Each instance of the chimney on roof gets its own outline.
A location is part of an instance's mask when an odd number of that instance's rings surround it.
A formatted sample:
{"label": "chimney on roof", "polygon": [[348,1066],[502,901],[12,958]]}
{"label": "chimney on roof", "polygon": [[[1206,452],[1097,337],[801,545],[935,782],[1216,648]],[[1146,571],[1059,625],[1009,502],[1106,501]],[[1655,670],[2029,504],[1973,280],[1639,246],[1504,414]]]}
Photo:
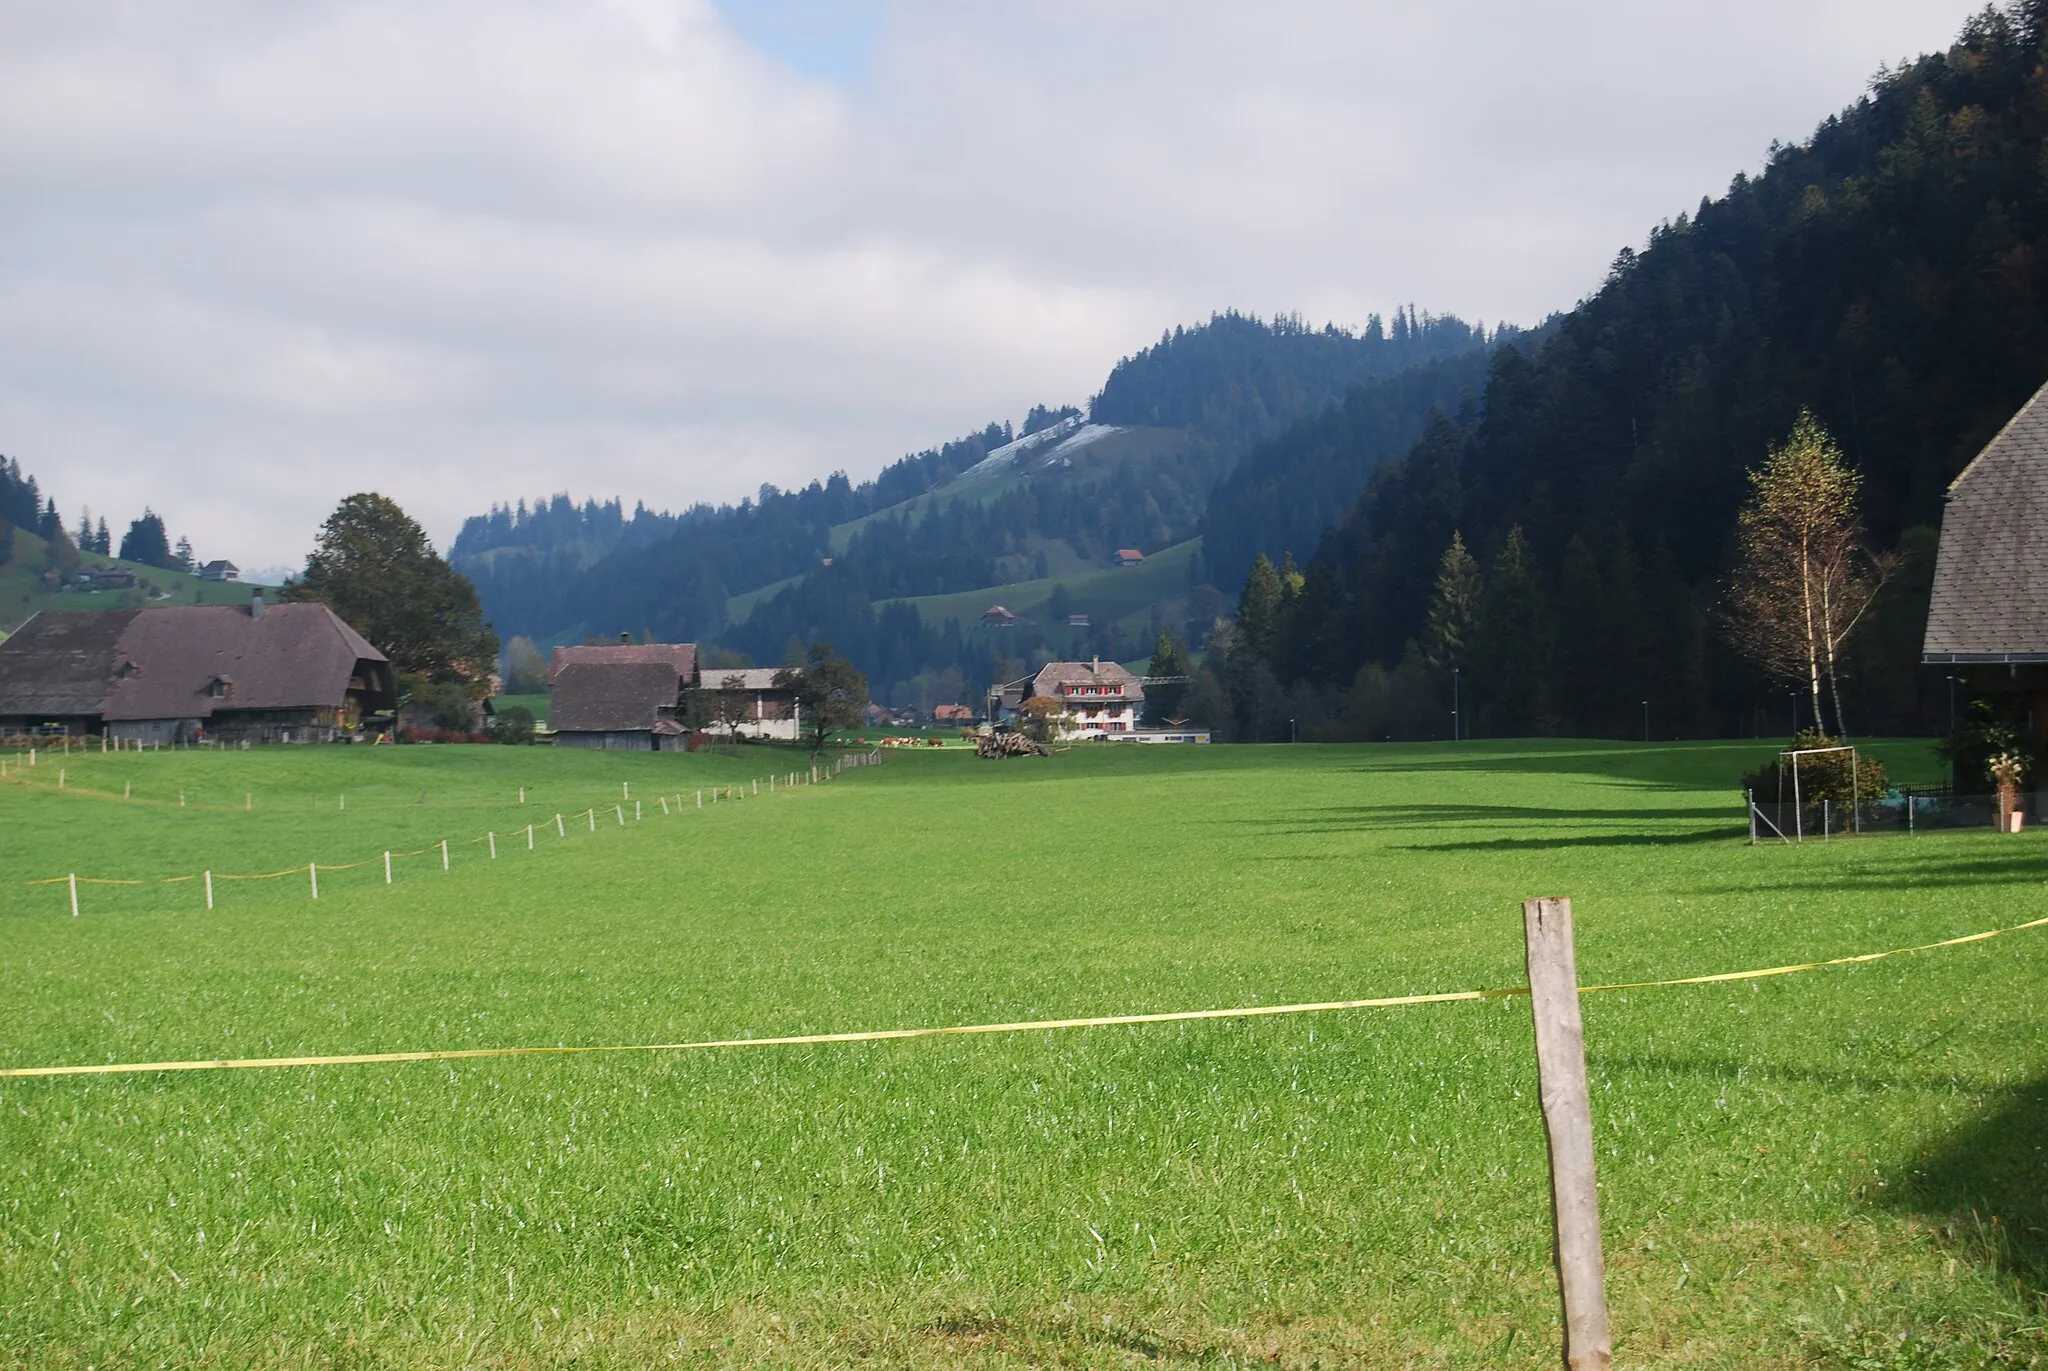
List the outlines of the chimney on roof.
{"label": "chimney on roof", "polygon": [[1098,654],[1093,657],[1091,661],[1091,671],[1095,674],[1100,675],[1100,659]]}
{"label": "chimney on roof", "polygon": [[253,592],[250,607],[250,616],[254,621],[262,618],[265,605],[263,592],[259,589]]}

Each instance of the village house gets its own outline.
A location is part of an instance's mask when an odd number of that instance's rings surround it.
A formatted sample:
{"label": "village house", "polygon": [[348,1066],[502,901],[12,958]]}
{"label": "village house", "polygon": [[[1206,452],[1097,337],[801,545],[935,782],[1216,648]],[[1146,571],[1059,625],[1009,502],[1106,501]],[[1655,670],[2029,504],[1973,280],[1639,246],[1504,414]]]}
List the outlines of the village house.
{"label": "village house", "polygon": [[239,568],[228,560],[214,560],[199,568],[196,574],[202,581],[213,582],[231,582],[239,579]]}
{"label": "village house", "polygon": [[148,743],[210,741],[313,742],[348,736],[395,707],[395,687],[389,660],[323,604],[301,603],[266,606],[259,591],[247,606],[192,606],[38,613],[0,645],[0,731],[100,735]]}
{"label": "village house", "polygon": [[1112,559],[1117,566],[1121,567],[1138,565],[1144,561],[1144,555],[1140,550],[1133,548],[1121,548],[1116,551]]}
{"label": "village house", "polygon": [[555,648],[549,664],[549,723],[556,746],[639,751],[682,750],[687,747],[687,730],[680,716],[684,692],[696,686],[697,656],[695,644],[620,643]]}
{"label": "village house", "polygon": [[1973,697],[1992,699],[2036,747],[2048,740],[2048,386],[2041,388],[1962,471],[1947,492],[1923,649],[1923,662],[1953,671]]}
{"label": "village house", "polygon": [[778,668],[734,668],[704,672],[700,688],[702,711],[708,727],[722,731],[733,737],[795,741],[799,736],[802,712],[792,690],[775,685]]}
{"label": "village house", "polygon": [[976,721],[976,714],[973,708],[967,705],[947,703],[935,706],[932,711],[932,716],[935,723],[947,725],[973,725]]}
{"label": "village house", "polygon": [[999,604],[993,604],[980,615],[983,626],[993,628],[1014,626],[1016,622],[1016,614]]}
{"label": "village house", "polygon": [[1116,662],[1103,663],[1098,657],[1088,662],[1050,662],[1031,678],[1022,698],[1052,697],[1060,701],[1068,718],[1060,734],[1067,739],[1111,738],[1135,732],[1145,699],[1141,679]]}

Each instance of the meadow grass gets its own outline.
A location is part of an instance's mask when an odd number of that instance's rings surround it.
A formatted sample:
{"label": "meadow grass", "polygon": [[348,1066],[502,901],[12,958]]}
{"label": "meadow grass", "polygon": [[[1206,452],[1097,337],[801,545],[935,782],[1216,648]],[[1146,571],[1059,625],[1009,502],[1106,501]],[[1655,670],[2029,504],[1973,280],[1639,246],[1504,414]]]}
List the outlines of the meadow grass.
{"label": "meadow grass", "polygon": [[[547,1044],[624,1044],[1293,1002],[1521,984],[1520,899],[1571,895],[1586,984],[1737,970],[1923,942],[2038,917],[2046,851],[2037,837],[1965,832],[1749,847],[1733,781],[1768,745],[1463,744],[1455,747],[1091,748],[1020,762],[908,751],[829,783],[695,809],[696,790],[802,767],[799,755],[762,747],[723,757],[435,747],[72,756],[1,784],[0,1066]],[[1548,1366],[1557,1356],[1545,1162],[1524,999],[1282,1018],[824,1047],[0,1082],[0,1352],[21,1366],[1278,1365]],[[1634,1366],[2048,1365],[2046,933],[2034,934],[1776,980],[1589,995],[1585,1007],[1619,1363]],[[52,875],[131,879],[294,868],[291,878],[218,884],[210,915],[192,883],[84,887],[78,920]],[[1924,746],[1889,748],[1895,772],[1932,776]],[[323,874],[313,903],[304,863],[368,863]]]}

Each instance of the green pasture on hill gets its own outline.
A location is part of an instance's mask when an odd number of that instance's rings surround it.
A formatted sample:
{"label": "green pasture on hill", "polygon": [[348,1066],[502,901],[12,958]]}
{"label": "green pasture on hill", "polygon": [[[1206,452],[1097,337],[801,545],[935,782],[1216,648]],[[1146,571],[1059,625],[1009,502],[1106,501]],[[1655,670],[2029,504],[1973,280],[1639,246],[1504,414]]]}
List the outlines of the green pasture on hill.
{"label": "green pasture on hill", "polygon": [[[2040,917],[2048,854],[2040,836],[1961,832],[1749,847],[1734,780],[1769,744],[1478,743],[1451,746],[1079,748],[1048,759],[981,762],[964,749],[904,750],[826,784],[753,796],[750,779],[800,768],[800,755],[758,746],[720,757],[432,746],[42,756],[1,783],[0,1066],[563,1044],[630,1044],[1312,1001],[1521,984],[1520,899],[1572,896],[1582,982],[1623,982],[1763,967],[1926,942]],[[1549,1367],[1557,1362],[1545,1162],[1525,999],[1371,1011],[865,1044],[0,1081],[0,1363],[23,1366],[1374,1366]],[[2048,929],[1911,956],[1769,980],[1595,994],[1585,1002],[1618,1365],[1668,1367],[1967,1367],[2048,1365]],[[1898,774],[1933,777],[1927,748],[1879,747]],[[217,884],[210,914],[193,877],[203,871],[291,875]],[[140,882],[83,886],[76,920],[58,875]],[[695,792],[723,784],[746,793],[697,810]]]}
{"label": "green pasture on hill", "polygon": [[245,582],[206,582],[198,576],[94,554],[81,554],[81,566],[95,570],[120,568],[136,573],[137,587],[115,590],[52,589],[40,583],[45,564],[44,541],[27,530],[16,528],[10,558],[0,566],[0,632],[11,631],[34,614],[46,610],[98,610],[157,605],[226,604],[246,605],[255,589],[275,590]]}

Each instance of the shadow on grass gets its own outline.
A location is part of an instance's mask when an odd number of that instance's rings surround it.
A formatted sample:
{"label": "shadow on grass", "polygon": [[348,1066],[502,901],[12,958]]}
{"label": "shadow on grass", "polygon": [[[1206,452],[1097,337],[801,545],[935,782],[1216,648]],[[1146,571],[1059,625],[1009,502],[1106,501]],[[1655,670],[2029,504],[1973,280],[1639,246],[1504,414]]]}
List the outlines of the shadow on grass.
{"label": "shadow on grass", "polygon": [[1657,847],[1709,842],[1727,842],[1743,838],[1744,832],[1720,825],[1714,828],[1675,833],[1649,834],[1635,833],[1587,834],[1549,838],[1507,838],[1404,845],[1400,850],[1419,852],[1483,851],[1512,851],[1601,847]]}
{"label": "shadow on grass", "polygon": [[1903,1166],[1905,1181],[1887,1188],[1882,1203],[1888,1208],[1916,1213],[1936,1223],[1946,1241],[2015,1279],[2036,1293],[2048,1291],[2048,1074],[2003,1093],[1987,1115],[1931,1142]]}
{"label": "shadow on grass", "polygon": [[[1215,821],[1237,827],[1249,825],[1286,826],[1304,831],[1440,825],[1453,823],[1560,821],[1596,822],[1676,820],[1696,820],[1715,811],[1709,805],[1680,808],[1559,808],[1489,804],[1407,804],[1332,807],[1294,812],[1265,819],[1234,818]],[[1739,800],[1732,808],[1740,811]]]}
{"label": "shadow on grass", "polygon": [[1899,862],[1878,868],[1832,867],[1819,871],[1804,869],[1793,875],[1759,874],[1759,879],[1744,883],[1699,887],[1698,894],[1751,894],[1768,891],[1821,892],[1939,889],[1967,886],[2037,885],[2048,878],[2048,863],[2038,857],[1990,858],[1963,856],[1948,860]]}

